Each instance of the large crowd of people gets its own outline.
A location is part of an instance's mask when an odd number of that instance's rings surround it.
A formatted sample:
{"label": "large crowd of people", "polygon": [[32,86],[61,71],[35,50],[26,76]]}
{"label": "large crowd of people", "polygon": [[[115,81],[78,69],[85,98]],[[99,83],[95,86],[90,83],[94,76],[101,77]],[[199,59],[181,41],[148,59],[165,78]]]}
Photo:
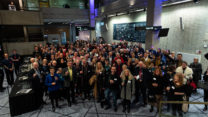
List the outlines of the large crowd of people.
{"label": "large crowd of people", "polygon": [[[40,44],[34,47],[33,57],[30,60],[31,64],[28,69],[30,69],[28,76],[32,81],[32,86],[37,96],[44,105],[43,94],[49,95],[51,102],[53,111],[59,106],[58,102],[62,99],[66,99],[69,107],[70,106],[77,103],[76,99],[80,96],[83,100],[87,99],[89,100],[93,98],[99,103],[101,107],[107,110],[113,107],[114,111],[117,111],[117,100],[122,99],[123,112],[130,112],[132,103],[133,104],[140,102],[142,106],[151,105],[150,112],[154,112],[154,106],[158,112],[159,110],[159,104],[161,100],[174,101],[188,101],[192,93],[197,92],[197,88],[196,86],[202,75],[202,66],[196,57],[189,66],[186,61],[183,61],[183,57],[180,53],[176,55],[174,51],[158,49],[156,51],[153,47],[149,50],[144,50],[141,44],[128,44],[128,42],[124,42],[108,44],[101,44],[91,43],[84,41],[77,41],[74,43],[68,43],[64,45],[58,45],[48,44],[44,45]],[[4,67],[7,78],[8,84],[11,85],[14,83],[14,79],[12,75],[14,69],[18,75],[19,67],[19,62],[20,56],[14,51],[10,58],[6,52],[4,55],[4,59],[1,63],[1,78],[3,74],[2,70]],[[167,107],[168,110],[172,109],[173,116],[177,113],[181,116],[183,111],[182,104],[168,104]],[[208,90],[204,90],[204,101],[208,101]],[[204,74],[204,80],[208,82],[208,69]],[[3,89],[2,84],[2,78],[1,81],[1,90]],[[205,106],[203,111],[207,110],[207,106]]]}

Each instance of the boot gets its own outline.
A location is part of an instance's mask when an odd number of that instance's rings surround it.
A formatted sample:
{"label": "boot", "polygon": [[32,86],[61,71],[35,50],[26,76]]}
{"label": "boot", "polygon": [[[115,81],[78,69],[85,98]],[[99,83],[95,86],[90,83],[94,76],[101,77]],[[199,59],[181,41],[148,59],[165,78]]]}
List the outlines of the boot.
{"label": "boot", "polygon": [[207,109],[207,105],[206,104],[203,110],[204,111],[208,110]]}
{"label": "boot", "polygon": [[124,112],[124,114],[126,110],[126,106],[123,106],[123,108],[122,112]]}
{"label": "boot", "polygon": [[153,112],[154,109],[152,105],[149,111],[152,112]]}
{"label": "boot", "polygon": [[126,102],[127,101],[123,100],[123,108],[122,112],[124,112],[125,114],[126,108]]}

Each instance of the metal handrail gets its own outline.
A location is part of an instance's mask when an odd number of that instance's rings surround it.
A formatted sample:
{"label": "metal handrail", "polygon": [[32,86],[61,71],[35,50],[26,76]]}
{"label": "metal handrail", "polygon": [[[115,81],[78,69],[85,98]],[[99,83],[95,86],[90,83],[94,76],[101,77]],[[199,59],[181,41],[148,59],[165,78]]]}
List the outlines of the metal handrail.
{"label": "metal handrail", "polygon": [[176,116],[166,115],[161,113],[162,111],[161,110],[162,108],[162,104],[199,104],[208,105],[208,102],[197,102],[183,101],[160,101],[159,108],[159,117],[165,116],[168,117],[174,117]]}

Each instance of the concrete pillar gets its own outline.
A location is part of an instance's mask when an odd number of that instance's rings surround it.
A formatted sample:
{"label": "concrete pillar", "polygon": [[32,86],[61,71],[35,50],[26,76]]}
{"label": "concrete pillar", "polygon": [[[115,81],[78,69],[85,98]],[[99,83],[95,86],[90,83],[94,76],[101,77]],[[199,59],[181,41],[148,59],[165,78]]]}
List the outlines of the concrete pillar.
{"label": "concrete pillar", "polygon": [[[147,11],[147,26],[161,26],[161,21],[162,5],[162,0],[148,0]],[[149,30],[146,31],[146,36],[145,47],[146,49],[150,49],[152,45],[154,48],[158,48],[159,44],[159,39],[158,35],[159,31]]]}
{"label": "concrete pillar", "polygon": [[25,10],[23,8],[23,1],[21,0],[19,0],[19,4],[20,10],[21,11]]}
{"label": "concrete pillar", "polygon": [[95,27],[95,0],[89,0],[90,6],[90,25],[91,27]]}
{"label": "concrete pillar", "polygon": [[29,42],[28,31],[26,26],[23,26],[24,36],[25,42]]}
{"label": "concrete pillar", "polygon": [[70,24],[70,43],[74,43],[72,42],[76,41],[76,33],[75,24]]}

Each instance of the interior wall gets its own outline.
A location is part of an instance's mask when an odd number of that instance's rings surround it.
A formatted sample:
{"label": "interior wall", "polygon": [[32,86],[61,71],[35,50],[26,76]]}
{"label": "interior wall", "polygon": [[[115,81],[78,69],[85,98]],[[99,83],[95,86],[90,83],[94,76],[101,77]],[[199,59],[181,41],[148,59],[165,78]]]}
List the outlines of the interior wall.
{"label": "interior wall", "polygon": [[[208,16],[208,0],[201,0],[199,4],[196,4],[192,2],[184,4],[174,6],[166,7],[163,9],[162,18],[162,26],[165,27],[170,28],[169,33],[167,37],[160,38],[160,40],[159,47],[176,51],[177,52],[183,52],[195,54],[197,50],[202,50],[201,59],[204,71],[207,67],[207,65],[208,61],[204,58],[204,54],[208,52],[206,47],[205,49],[203,44],[208,44],[208,20],[207,22]],[[182,17],[182,21],[184,26],[184,30],[181,29],[180,24],[180,17]]]}
{"label": "interior wall", "polygon": [[66,32],[66,39],[69,40],[70,40],[70,32],[69,34],[70,30],[70,27],[48,27],[44,28],[44,33],[45,35],[52,34],[57,34],[61,35],[62,32]]}
{"label": "interior wall", "polygon": [[[202,60],[203,68],[205,69],[208,62],[204,57],[204,55],[207,51],[207,48],[204,48],[204,44],[208,44],[208,20],[207,22],[208,16],[208,0],[201,0],[199,4],[196,4],[192,2],[172,6],[164,7],[163,8],[162,16],[161,21],[163,29],[164,28],[170,28],[169,33],[167,37],[160,38],[160,40],[159,47],[163,49],[169,49],[178,52],[184,52],[189,53],[196,54],[196,50],[201,50],[202,52],[201,57],[202,55]],[[102,31],[101,34],[108,43],[116,42],[118,41],[113,40],[113,24],[135,22],[146,21],[146,12],[140,12],[133,14],[129,15],[125,15],[108,18],[107,24],[108,30],[106,31]],[[184,29],[183,31],[180,27],[180,17],[182,17],[183,21]]]}
{"label": "interior wall", "polygon": [[136,13],[128,15],[123,15],[114,17],[108,18],[106,23],[104,24],[104,28],[106,28],[106,30],[102,31],[101,30],[101,35],[105,40],[108,43],[119,42],[115,40],[113,40],[113,26],[114,24],[125,23],[137,22],[141,22],[146,21],[146,12],[138,12],[140,13]]}

